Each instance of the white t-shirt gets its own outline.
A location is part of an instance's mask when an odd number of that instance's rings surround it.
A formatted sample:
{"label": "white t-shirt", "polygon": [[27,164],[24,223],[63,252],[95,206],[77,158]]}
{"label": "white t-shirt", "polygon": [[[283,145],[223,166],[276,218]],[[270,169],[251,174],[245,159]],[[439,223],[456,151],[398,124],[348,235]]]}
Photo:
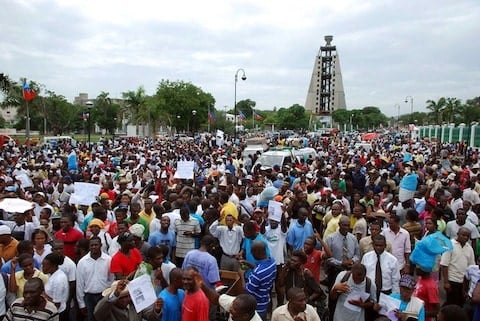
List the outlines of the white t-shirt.
{"label": "white t-shirt", "polygon": [[67,277],[62,270],[58,269],[57,271],[50,275],[47,282],[45,286],[45,293],[52,299],[53,303],[60,303],[60,307],[58,309],[59,313],[63,312],[66,308],[66,303],[68,299],[69,293],[69,285]]}
{"label": "white t-shirt", "polygon": [[280,223],[276,229],[271,229],[270,225],[265,227],[265,234],[263,235],[267,241],[272,258],[275,260],[277,265],[285,263],[284,254],[286,246],[286,241],[287,233],[282,232]]}

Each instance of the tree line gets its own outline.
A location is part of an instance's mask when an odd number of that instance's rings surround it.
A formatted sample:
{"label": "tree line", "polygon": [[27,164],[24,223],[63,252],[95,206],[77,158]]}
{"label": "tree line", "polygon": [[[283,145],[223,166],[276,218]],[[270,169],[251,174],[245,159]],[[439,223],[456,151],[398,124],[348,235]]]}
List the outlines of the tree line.
{"label": "tree line", "polygon": [[[93,106],[78,105],[68,102],[64,96],[47,89],[38,82],[32,81],[28,83],[38,96],[29,103],[31,129],[55,135],[85,131],[88,120],[106,133],[114,134],[116,130],[126,124],[135,126],[138,136],[140,126],[147,125],[151,134],[156,133],[162,128],[175,129],[181,132],[193,133],[207,130],[208,126],[212,132],[219,129],[232,134],[234,125],[232,121],[227,121],[226,113],[234,114],[234,107],[219,109],[215,108],[215,99],[212,94],[189,82],[168,80],[162,79],[158,84],[154,93],[148,95],[142,85],[136,89],[122,93],[121,99],[112,98],[108,92],[102,92],[92,100]],[[250,99],[237,101],[237,110],[246,117],[238,123],[248,129],[257,128],[263,129],[272,126],[277,129],[306,129],[320,123],[306,111],[304,107],[298,104],[287,107],[274,107],[270,110],[256,108],[256,102]],[[463,103],[458,98],[441,98],[437,101],[428,100],[425,108],[431,112],[418,112],[402,115],[399,120],[406,125],[413,120],[417,125],[449,123],[469,123],[480,119],[480,96]],[[348,110],[342,109],[332,112],[333,121],[342,126],[364,129],[393,125],[397,121],[396,117],[389,118],[382,113],[380,107],[369,106],[359,109]],[[0,91],[3,95],[0,105],[1,108],[12,107],[17,108],[17,119],[11,126],[19,130],[25,129],[26,120],[26,105],[22,96],[22,85],[24,80],[14,81],[7,75],[0,73]],[[8,126],[4,119],[0,119],[0,127]],[[213,116],[209,119],[209,112]]]}

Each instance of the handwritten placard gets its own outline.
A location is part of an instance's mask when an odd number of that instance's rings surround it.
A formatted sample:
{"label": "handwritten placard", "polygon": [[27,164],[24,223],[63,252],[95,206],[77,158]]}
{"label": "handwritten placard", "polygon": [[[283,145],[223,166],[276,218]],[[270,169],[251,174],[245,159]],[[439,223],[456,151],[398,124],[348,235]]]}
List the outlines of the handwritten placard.
{"label": "handwritten placard", "polygon": [[194,161],[181,161],[177,162],[177,167],[176,171],[174,175],[174,178],[183,179],[193,179],[194,177]]}
{"label": "handwritten placard", "polygon": [[100,185],[96,184],[80,182],[74,182],[74,193],[71,194],[69,201],[70,204],[84,205],[89,206],[94,202],[96,202],[100,191]]}

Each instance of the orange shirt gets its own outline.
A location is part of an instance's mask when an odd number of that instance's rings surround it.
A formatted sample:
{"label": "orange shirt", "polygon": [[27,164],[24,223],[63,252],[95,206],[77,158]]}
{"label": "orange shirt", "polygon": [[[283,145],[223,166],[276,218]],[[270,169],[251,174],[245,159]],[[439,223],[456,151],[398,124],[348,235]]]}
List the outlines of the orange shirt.
{"label": "orange shirt", "polygon": [[17,254],[17,246],[19,242],[18,241],[12,237],[11,241],[10,243],[6,245],[0,244],[0,255],[4,260],[6,262],[10,260],[16,256]]}

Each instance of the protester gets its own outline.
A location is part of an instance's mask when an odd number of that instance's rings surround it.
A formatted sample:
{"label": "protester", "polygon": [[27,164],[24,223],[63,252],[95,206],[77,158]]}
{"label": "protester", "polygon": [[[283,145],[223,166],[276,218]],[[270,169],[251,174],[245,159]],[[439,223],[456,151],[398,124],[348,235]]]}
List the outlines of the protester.
{"label": "protester", "polygon": [[[33,209],[2,212],[5,225],[0,225],[0,255],[5,261],[1,271],[15,274],[21,268],[14,257],[25,253],[38,259],[48,255],[50,240],[54,239],[51,252],[65,253],[64,263],[57,268],[67,274],[70,292],[66,306],[71,318],[81,321],[83,314],[93,321],[93,312],[103,290],[110,287],[114,276],[109,272],[113,264],[119,278],[131,278],[143,274],[149,274],[157,292],[169,286],[170,272],[185,257],[194,258],[200,251],[198,241],[202,235],[212,235],[216,244],[209,252],[215,259],[217,269],[239,270],[246,267],[246,280],[261,263],[255,258],[251,250],[255,241],[263,242],[267,251],[266,257],[274,260],[277,285],[283,280],[299,285],[306,270],[313,272],[313,281],[307,278],[305,292],[310,304],[325,318],[318,300],[312,301],[311,294],[321,294],[309,288],[320,283],[334,285],[338,273],[352,273],[353,265],[364,258],[373,288],[377,262],[374,241],[377,235],[382,234],[388,239],[381,255],[382,287],[377,287],[385,293],[395,292],[393,280],[383,259],[387,251],[395,256],[403,273],[411,273],[409,253],[422,237],[435,237],[434,231],[446,232],[455,239],[461,227],[469,227],[471,240],[477,238],[480,191],[478,152],[462,142],[414,141],[396,128],[386,128],[374,139],[365,143],[358,132],[344,132],[321,136],[298,132],[303,137],[296,142],[309,148],[309,154],[275,161],[272,165],[254,163],[264,161],[259,152],[243,158],[243,152],[254,139],[259,140],[268,148],[273,148],[289,139],[251,134],[254,138],[238,135],[235,142],[226,135],[221,138],[202,132],[192,140],[175,137],[161,138],[135,138],[117,137],[88,145],[78,141],[77,147],[61,139],[56,146],[3,146],[0,150],[0,199],[19,198]],[[434,277],[437,272],[435,264],[429,273],[417,271],[418,281],[414,294],[425,302],[426,319],[434,317],[442,303]],[[446,287],[449,301],[456,283],[463,283],[463,275],[476,278],[461,260],[449,260],[441,270],[449,269],[448,278],[441,278],[440,285]],[[285,271],[282,263],[289,264],[284,252],[285,243],[307,255],[306,265]],[[77,181],[100,186],[100,192],[90,198],[89,205],[76,205]],[[235,319],[248,320],[257,316],[248,309],[239,314],[237,304],[242,303],[248,308],[253,301],[249,295],[227,307]],[[193,161],[193,179],[178,179],[179,161]],[[36,231],[34,238],[35,247],[16,239],[28,239],[27,226],[41,226],[49,232],[48,238]],[[267,295],[273,304],[283,304],[283,289],[277,288]],[[282,202],[283,217],[272,215],[270,201]],[[76,156],[78,173],[68,174],[68,155]],[[300,297],[292,306],[299,317],[306,317]],[[34,259],[32,267],[24,266],[27,280],[41,263]],[[25,186],[14,178],[23,174],[32,180],[32,187]],[[98,231],[101,240],[92,239],[92,249],[85,238]],[[136,234],[136,242],[124,241],[125,232]],[[336,301],[331,309],[333,319],[343,318],[345,310],[334,316]],[[239,285],[231,285],[226,291],[239,291]],[[252,263],[251,268],[240,264],[240,259]],[[207,281],[219,288],[218,279]],[[104,245],[104,253],[96,253],[100,245]],[[408,237],[399,226],[411,232]],[[456,249],[443,257],[456,255]],[[319,269],[324,260],[327,269]],[[471,250],[478,250],[473,240]],[[112,243],[103,241],[109,235]],[[153,250],[147,250],[146,239]],[[291,148],[292,157],[298,148]],[[409,222],[404,225],[407,212]],[[466,244],[461,251],[468,252]],[[13,281],[7,280],[8,289]],[[421,217],[417,223],[417,211]]]}
{"label": "protester", "polygon": [[153,305],[153,306],[144,310],[139,313],[137,313],[133,305],[130,294],[127,288],[128,280],[123,280],[114,281],[113,285],[102,292],[103,298],[98,303],[95,308],[94,315],[96,320],[115,321],[140,321],[144,320],[151,321],[156,321],[160,320],[163,302],[158,298]]}
{"label": "protester", "polygon": [[14,301],[8,311],[6,316],[6,320],[11,321],[58,321],[59,319],[56,306],[51,302],[47,300],[42,296],[44,289],[44,284],[42,280],[34,276],[25,283],[23,296]]}

